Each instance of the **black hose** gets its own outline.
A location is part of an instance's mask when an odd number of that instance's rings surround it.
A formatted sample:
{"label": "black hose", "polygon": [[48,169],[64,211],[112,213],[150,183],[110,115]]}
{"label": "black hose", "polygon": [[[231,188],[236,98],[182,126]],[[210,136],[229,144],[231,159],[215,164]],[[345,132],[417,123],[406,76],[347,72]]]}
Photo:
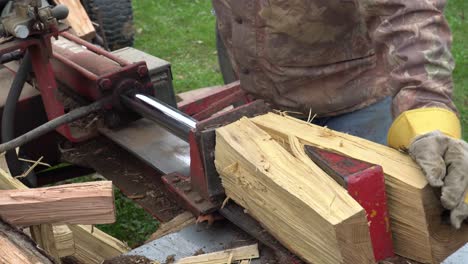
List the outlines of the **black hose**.
{"label": "black hose", "polygon": [[111,101],[110,97],[104,98],[89,105],[80,107],[73,110],[61,116],[49,121],[34,129],[22,135],[7,142],[0,144],[0,153],[7,151],[7,153],[12,150],[24,144],[29,142],[34,139],[46,134],[65,124],[67,124],[86,116],[92,113],[100,110],[103,106]]}
{"label": "black hose", "polygon": [[[23,59],[12,83],[3,110],[2,119],[1,136],[2,142],[7,142],[11,140],[15,137],[15,127],[14,129],[15,119],[16,107],[23,88],[26,82],[28,74],[32,69],[31,58],[27,50],[23,58]],[[15,149],[11,149],[5,153],[7,164],[11,174],[14,176],[22,175],[28,168],[27,164],[19,160]],[[29,186],[35,186],[37,182],[36,176],[34,172],[32,172],[26,176],[28,177],[22,178],[23,183]]]}
{"label": "black hose", "polygon": [[21,50],[18,50],[4,54],[0,56],[0,64],[4,64],[9,62],[21,59],[23,57],[23,53]]}

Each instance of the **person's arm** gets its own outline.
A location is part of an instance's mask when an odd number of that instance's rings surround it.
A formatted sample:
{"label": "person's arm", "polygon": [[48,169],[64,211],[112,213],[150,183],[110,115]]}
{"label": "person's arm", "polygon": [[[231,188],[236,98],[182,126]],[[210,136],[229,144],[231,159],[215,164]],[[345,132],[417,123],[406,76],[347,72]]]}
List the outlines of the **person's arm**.
{"label": "person's arm", "polygon": [[[450,49],[452,39],[449,27],[443,15],[443,10],[446,0],[373,0],[369,1],[361,1],[361,7],[368,22],[369,31],[378,53],[385,53],[385,63],[391,89],[396,93],[393,102],[393,114],[397,118],[389,134],[389,144],[395,147],[407,147],[414,136],[437,129],[453,137],[461,137],[459,122],[455,114],[456,109],[452,101],[453,86],[452,75],[454,64]],[[411,128],[412,116],[417,116],[416,120],[420,120],[429,115],[434,122],[422,124],[414,124],[415,128]],[[416,130],[416,134],[400,135],[408,130]],[[450,123],[445,124],[448,119]]]}
{"label": "person's arm", "polygon": [[446,0],[362,0],[360,8],[365,15],[371,37],[379,54],[384,54],[386,69],[389,79],[389,85],[394,92],[393,113],[396,118],[389,131],[388,140],[390,146],[399,149],[409,149],[410,154],[421,167],[431,185],[435,187],[443,187],[441,200],[444,207],[452,211],[451,217],[452,223],[456,228],[460,228],[461,224],[468,216],[468,148],[468,144],[461,140],[461,126],[452,100],[453,88],[452,74],[454,67],[454,61],[450,49],[452,39],[449,27],[443,13]]}

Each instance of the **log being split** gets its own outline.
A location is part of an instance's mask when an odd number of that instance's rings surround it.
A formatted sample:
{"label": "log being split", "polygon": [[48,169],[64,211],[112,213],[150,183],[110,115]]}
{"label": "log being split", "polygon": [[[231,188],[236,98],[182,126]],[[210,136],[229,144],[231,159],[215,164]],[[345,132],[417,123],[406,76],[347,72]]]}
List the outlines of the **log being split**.
{"label": "log being split", "polygon": [[0,216],[14,225],[22,225],[27,226],[31,225],[64,223],[71,224],[103,224],[115,222],[115,210],[112,183],[109,181],[102,181],[98,182],[94,182],[64,185],[44,188],[12,190],[0,190]]}
{"label": "log being split", "polygon": [[413,162],[409,156],[388,147],[346,134],[337,132],[289,117],[284,117],[274,114],[267,114],[251,119],[255,124],[287,148],[289,143],[288,138],[292,135],[298,138],[302,144],[311,145],[346,155],[361,160],[382,166],[386,177],[386,186],[395,253],[405,257],[425,263],[440,263],[448,256],[468,242],[468,225],[464,225],[460,230],[456,230],[448,224],[443,223],[441,215],[443,211],[437,195],[429,185],[418,166]]}
{"label": "log being split", "polygon": [[53,259],[45,253],[45,252],[38,248],[35,242],[21,231],[0,219],[0,263],[31,264],[38,264],[36,263],[50,264],[54,263]]}
{"label": "log being split", "polygon": [[265,132],[245,118],[237,122],[218,129],[216,133],[216,140],[215,163],[227,195],[242,206],[288,249],[309,263],[373,263],[374,261],[367,221],[365,213],[361,206],[349,196],[345,190],[314,164],[306,164],[291,154]]}

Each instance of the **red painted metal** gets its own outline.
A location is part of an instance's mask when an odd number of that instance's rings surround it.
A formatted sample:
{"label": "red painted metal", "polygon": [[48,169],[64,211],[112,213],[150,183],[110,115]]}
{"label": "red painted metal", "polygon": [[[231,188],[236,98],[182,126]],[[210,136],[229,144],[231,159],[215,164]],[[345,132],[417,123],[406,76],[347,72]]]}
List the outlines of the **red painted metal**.
{"label": "red painted metal", "polygon": [[306,146],[305,150],[311,159],[339,183],[346,188],[348,192],[366,211],[369,224],[369,229],[375,257],[376,261],[383,260],[394,256],[392,240],[387,204],[384,174],[381,167],[358,160],[339,154],[309,146]]}
{"label": "red painted metal", "polygon": [[375,259],[378,261],[394,256],[391,232],[390,227],[390,222],[388,213],[383,170],[381,166],[373,166],[348,176],[348,193],[365,209],[369,223],[369,229],[373,246]]}
{"label": "red painted metal", "polygon": [[[114,97],[114,101],[104,107],[109,110],[115,107],[120,107],[120,94],[128,90],[153,95],[153,91],[151,82],[148,71],[142,71],[143,68],[147,69],[146,63],[142,62],[131,64],[107,52],[66,32],[60,34],[62,38],[52,44],[53,56],[50,61],[41,61],[40,63],[47,65],[51,65],[47,77],[55,80],[55,77],[62,85],[62,87],[68,89],[84,101],[79,103],[91,102],[96,101],[105,97]],[[60,100],[57,85],[49,86],[50,91],[47,95],[46,109],[50,119],[64,114],[66,110],[73,106],[65,105],[64,99]],[[71,129],[71,125],[65,125],[57,130],[71,142],[82,142],[94,137],[98,134],[95,128],[75,126]],[[54,100],[50,99],[50,93],[55,93]]]}
{"label": "red painted metal", "polygon": [[227,97],[222,98],[210,105],[210,107],[206,108],[193,116],[194,119],[199,120],[203,120],[208,118],[229,106],[233,105],[233,104],[241,102],[243,103],[247,103],[248,101],[246,93],[242,90],[241,91],[240,89],[235,91],[231,94],[226,96]]}
{"label": "red painted metal", "polygon": [[[251,101],[245,94],[238,92],[242,90],[239,82],[236,82],[222,87],[203,96],[190,101],[184,102],[178,105],[179,110],[191,116],[192,116],[206,112],[197,120],[201,120],[206,118],[218,111],[231,104],[239,102],[241,104],[247,103]],[[238,95],[234,98],[229,98],[229,100],[223,102],[223,99],[233,94]],[[218,107],[225,105],[220,109]],[[214,110],[209,110],[211,108]],[[225,103],[230,102],[227,104]]]}
{"label": "red painted metal", "polygon": [[162,180],[167,187],[170,192],[179,203],[183,207],[191,212],[196,216],[206,215],[214,213],[221,205],[219,202],[214,203],[214,202],[209,200],[202,197],[199,192],[193,189],[193,185],[190,178],[176,173],[172,174],[162,176]]}
{"label": "red painted metal", "polygon": [[66,38],[80,45],[93,52],[102,56],[104,56],[113,61],[117,63],[121,66],[124,67],[132,64],[123,59],[109,52],[90,43],[80,38],[75,36],[72,34],[68,32],[63,32],[62,31],[61,36]]}
{"label": "red painted metal", "polygon": [[[189,184],[190,189],[189,193],[181,191],[181,189],[179,181],[174,182],[169,179],[173,177],[164,176],[163,180],[171,192],[180,197],[179,201],[181,202],[182,206],[192,211],[194,214],[199,215],[219,209],[224,198],[224,191],[214,165],[215,133],[214,128],[222,126],[236,121],[245,116],[249,117],[268,112],[269,108],[263,101],[259,100],[243,105],[219,115],[211,117],[198,123],[196,129],[189,134],[190,156],[190,177],[181,178],[184,184]],[[195,201],[199,197],[210,203],[208,205],[213,206],[209,210]]]}
{"label": "red painted metal", "polygon": [[147,69],[146,62],[142,62],[131,64],[87,42],[78,39],[67,32],[60,34],[72,42],[63,39],[53,44],[54,57],[52,63],[57,79],[64,85],[89,101],[95,101],[107,96],[112,95],[124,81],[134,81],[136,87],[142,87],[139,92],[152,95],[152,86],[148,71],[144,72],[142,68]]}
{"label": "red painted metal", "polygon": [[208,191],[208,184],[207,180],[205,176],[205,171],[201,157],[202,153],[199,148],[199,144],[197,141],[196,136],[194,131],[192,131],[189,136],[190,154],[190,178],[191,184],[194,189],[202,194],[205,198],[209,198]]}
{"label": "red painted metal", "polygon": [[[52,53],[52,48],[50,39],[57,36],[58,31],[53,32],[39,37],[33,37],[23,40],[14,40],[4,43],[0,47],[0,54],[4,54],[16,50],[29,50],[32,61],[32,67],[34,71],[38,88],[41,93],[42,100],[49,120],[60,116],[64,114],[64,109],[56,106],[59,104],[58,94],[56,92],[57,86],[51,64],[50,64],[49,59]],[[60,133],[65,136],[71,136],[70,129],[66,126],[62,126],[56,129]]]}
{"label": "red painted metal", "polygon": [[[61,116],[65,114],[65,111],[63,106],[59,99],[59,95],[57,93],[57,82],[56,84],[54,73],[48,57],[43,56],[43,51],[44,47],[35,45],[29,48],[31,56],[33,70],[35,74],[37,84],[40,91],[41,95],[48,118],[50,120],[54,119]],[[58,128],[57,127],[57,131],[66,137],[71,137],[71,132],[69,126],[65,125]]]}
{"label": "red painted metal", "polygon": [[[128,89],[134,89],[138,92],[153,95],[152,85],[145,62],[131,64],[107,52],[66,32],[62,32],[60,36],[75,42],[79,50],[72,50],[52,44],[51,37],[58,37],[58,30],[51,33],[36,37],[32,37],[24,40],[14,40],[4,43],[0,47],[0,54],[4,54],[18,49],[29,50],[32,58],[32,64],[36,79],[37,87],[40,92],[49,121],[62,115],[73,106],[65,105],[62,92],[58,90],[57,80],[67,88],[73,91],[84,100],[91,102],[110,96],[116,97],[115,104],[106,106],[107,110],[115,106],[119,106],[119,94],[124,92]],[[93,129],[72,128],[69,124],[59,127],[57,131],[72,142],[81,142],[89,139],[97,135],[97,131]]]}

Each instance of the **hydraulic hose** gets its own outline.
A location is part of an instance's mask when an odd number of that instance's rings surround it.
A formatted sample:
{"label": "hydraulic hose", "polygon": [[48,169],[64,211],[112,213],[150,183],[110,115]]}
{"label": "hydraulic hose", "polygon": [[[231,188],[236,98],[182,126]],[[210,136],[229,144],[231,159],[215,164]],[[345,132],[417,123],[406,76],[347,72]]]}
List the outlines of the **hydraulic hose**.
{"label": "hydraulic hose", "polygon": [[57,128],[61,126],[72,122],[102,109],[105,104],[111,101],[111,97],[106,97],[95,102],[89,105],[80,107],[73,110],[61,116],[49,121],[34,129],[16,138],[12,139],[7,142],[0,144],[0,153],[6,151],[8,152],[41,136],[53,131]]}
{"label": "hydraulic hose", "polygon": [[[28,74],[32,69],[31,58],[28,51],[26,51],[23,59],[12,83],[3,110],[2,119],[1,136],[2,142],[7,142],[11,140],[15,137],[15,119],[16,107],[27,78]],[[27,164],[19,160],[15,148],[7,151],[5,155],[7,164],[11,174],[14,176],[20,175],[27,170]],[[36,174],[33,171],[23,178],[23,183],[29,186],[35,186],[37,182]]]}

